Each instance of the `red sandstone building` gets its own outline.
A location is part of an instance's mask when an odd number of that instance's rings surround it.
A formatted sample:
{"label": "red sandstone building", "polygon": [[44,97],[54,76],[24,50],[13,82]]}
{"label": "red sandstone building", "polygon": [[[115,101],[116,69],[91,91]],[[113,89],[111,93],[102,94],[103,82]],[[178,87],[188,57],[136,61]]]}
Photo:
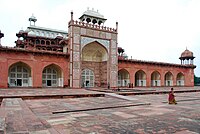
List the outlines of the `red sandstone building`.
{"label": "red sandstone building", "polygon": [[[30,25],[25,31],[21,30],[16,35],[19,39],[15,42],[16,46],[12,48],[0,45],[0,88],[15,87],[69,87],[73,88],[90,87],[107,87],[108,85],[111,87],[137,87],[178,86],[194,86],[194,68],[196,67],[193,63],[193,53],[186,49],[180,56],[181,64],[176,64],[157,62],[153,62],[129,59],[123,55],[124,50],[118,46],[118,25],[116,22],[116,28],[110,28],[103,26],[103,25],[106,20],[104,16],[93,10],[87,9],[79,19],[81,20],[76,22],[73,18],[73,13],[71,13],[71,19],[68,24],[68,31],[69,32],[35,26],[37,19],[33,16],[29,17]],[[5,35],[0,32],[0,39]]]}

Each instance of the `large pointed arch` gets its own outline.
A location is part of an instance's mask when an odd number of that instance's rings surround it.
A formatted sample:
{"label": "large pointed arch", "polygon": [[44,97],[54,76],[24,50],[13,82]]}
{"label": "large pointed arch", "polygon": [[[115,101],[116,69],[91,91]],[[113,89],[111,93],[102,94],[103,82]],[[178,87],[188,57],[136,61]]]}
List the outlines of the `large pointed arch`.
{"label": "large pointed arch", "polygon": [[127,86],[128,86],[128,85],[130,82],[130,76],[129,72],[125,69],[122,69],[118,71],[118,86],[122,87]]}
{"label": "large pointed arch", "polygon": [[173,86],[173,75],[169,70],[165,75],[165,86]]}
{"label": "large pointed arch", "polygon": [[[84,45],[84,46],[81,50],[81,65],[82,69],[87,69],[87,68],[93,71],[93,74],[95,79],[94,84],[91,84],[95,87],[106,87],[106,86],[108,83],[108,74],[109,76],[108,67],[108,60],[109,58],[107,48],[102,44],[97,41],[92,41],[94,42],[89,42],[89,43]],[[82,86],[81,84],[82,87],[84,83],[81,82]],[[87,82],[89,81],[84,81]],[[91,88],[91,85],[90,86]]]}
{"label": "large pointed arch", "polygon": [[135,86],[146,86],[146,73],[142,70],[138,70],[135,74]]}
{"label": "large pointed arch", "polygon": [[158,71],[154,71],[153,73],[152,71],[151,78],[151,86],[160,86],[161,84],[161,80],[160,73]]}
{"label": "large pointed arch", "polygon": [[63,72],[61,67],[55,64],[52,64],[45,66],[42,72],[42,83],[43,87],[62,87],[63,85]]}
{"label": "large pointed arch", "polygon": [[103,45],[96,41],[95,41],[93,42],[92,42],[86,45],[82,48],[82,56],[81,54],[82,61],[87,61],[100,62],[107,61],[108,59],[108,54],[107,50]]}
{"label": "large pointed arch", "polygon": [[176,81],[177,86],[184,86],[185,80],[184,81],[185,77],[184,79],[184,74],[181,72],[180,72],[177,74]]}
{"label": "large pointed arch", "polygon": [[27,87],[32,86],[32,80],[31,71],[31,67],[27,64],[23,62],[19,61],[21,62],[17,62],[13,64],[9,67],[8,74],[9,74],[8,77],[8,83],[10,87]]}

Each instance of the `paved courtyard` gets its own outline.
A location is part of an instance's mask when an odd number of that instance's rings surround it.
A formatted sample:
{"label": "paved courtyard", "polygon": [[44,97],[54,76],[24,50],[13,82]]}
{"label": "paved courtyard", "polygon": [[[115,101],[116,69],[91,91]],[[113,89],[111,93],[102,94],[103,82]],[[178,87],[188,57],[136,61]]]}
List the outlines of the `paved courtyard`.
{"label": "paved courtyard", "polygon": [[175,93],[178,105],[171,105],[167,104],[167,99],[168,95],[166,94],[152,95],[154,94],[144,95],[128,96],[116,95],[113,93],[106,93],[104,97],[91,97],[77,98],[55,99],[45,99],[23,100],[20,98],[8,98],[3,100],[0,110],[0,129],[2,133],[5,132],[9,134],[17,133],[18,134],[139,134],[158,133],[162,134],[165,133],[172,134],[170,133],[181,134],[196,134],[200,133],[200,92],[193,92],[191,93]]}

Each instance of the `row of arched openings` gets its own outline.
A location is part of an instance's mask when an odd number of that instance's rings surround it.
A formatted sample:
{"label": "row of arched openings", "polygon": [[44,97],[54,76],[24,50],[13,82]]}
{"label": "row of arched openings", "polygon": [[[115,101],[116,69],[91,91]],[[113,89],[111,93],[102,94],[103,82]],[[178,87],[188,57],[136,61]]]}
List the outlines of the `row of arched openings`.
{"label": "row of arched openings", "polygon": [[[18,62],[18,63],[13,64],[9,69],[8,83],[10,87],[27,87],[32,86],[32,75],[30,66],[22,62]],[[42,86],[45,87],[54,87],[63,86],[63,80],[62,69],[58,66],[54,64],[52,64],[45,67],[44,68],[42,72]],[[93,71],[89,69],[84,69],[81,74],[81,81],[82,87],[94,87],[95,77],[95,75]],[[128,86],[130,83],[130,76],[128,71],[124,69],[118,71],[118,86]],[[144,71],[140,70],[135,73],[135,85],[133,86],[147,86],[146,83],[147,79],[146,74]],[[151,86],[161,86],[161,76],[159,72],[158,71],[154,71],[151,75]],[[165,86],[173,86],[173,75],[171,72],[167,72],[164,76]],[[176,85],[179,86],[184,86],[184,76],[181,72],[177,74],[176,79]]]}
{"label": "row of arched openings", "polygon": [[31,43],[38,45],[55,45],[56,44],[55,41],[46,40],[48,41],[44,40],[41,40],[37,39],[35,40],[30,40]]}
{"label": "row of arched openings", "polygon": [[[22,62],[19,62],[14,64],[9,68],[8,85],[11,87],[32,87],[32,73],[31,67],[26,64]],[[63,81],[62,72],[60,67],[54,64],[52,64],[45,67],[42,72],[42,86],[45,87],[54,87],[63,86]]]}
{"label": "row of arched openings", "polygon": [[[130,76],[128,71],[124,69],[118,71],[118,86],[124,87],[125,86],[129,86],[130,82]],[[134,86],[147,86],[147,78],[146,73],[142,70],[140,70],[136,72],[134,78],[135,78],[135,82]],[[159,72],[157,71],[155,71],[151,73],[151,86],[162,86],[164,85],[161,85],[161,76]],[[164,74],[164,82],[165,80],[164,84],[165,84],[164,86],[173,86],[173,77],[174,77],[172,73],[170,71]],[[179,72],[176,77],[176,86],[184,86],[184,74],[180,72]]]}

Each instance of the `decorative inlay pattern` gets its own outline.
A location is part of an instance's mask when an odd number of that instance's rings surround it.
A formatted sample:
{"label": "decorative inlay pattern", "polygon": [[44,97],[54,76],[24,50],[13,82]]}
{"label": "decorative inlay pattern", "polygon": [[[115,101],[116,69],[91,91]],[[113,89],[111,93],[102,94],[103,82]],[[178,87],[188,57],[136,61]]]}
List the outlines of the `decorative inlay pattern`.
{"label": "decorative inlay pattern", "polygon": [[96,41],[103,45],[108,51],[109,53],[109,41],[108,40],[98,39],[86,37],[81,37],[81,49],[87,44],[91,43],[92,42]]}
{"label": "decorative inlay pattern", "polygon": [[74,67],[73,65],[74,68],[79,69],[80,67],[80,63],[79,62],[75,62],[73,63]]}
{"label": "decorative inlay pattern", "polygon": [[80,42],[80,35],[76,34],[75,33],[73,39],[74,37],[74,41],[73,42],[77,44],[81,43]]}
{"label": "decorative inlay pattern", "polygon": [[111,33],[106,33],[106,39],[111,39]]}
{"label": "decorative inlay pattern", "polygon": [[79,45],[74,45],[74,51],[79,51]]}
{"label": "decorative inlay pattern", "polygon": [[111,53],[112,55],[116,55],[116,49],[111,49]]}
{"label": "decorative inlay pattern", "polygon": [[79,70],[80,69],[73,69],[73,79],[79,79],[79,74],[80,76]]}
{"label": "decorative inlay pattern", "polygon": [[112,87],[116,87],[117,85],[117,71],[111,71],[111,85]]}
{"label": "decorative inlay pattern", "polygon": [[106,33],[104,32],[100,32],[100,38],[106,38]]}
{"label": "decorative inlay pattern", "polygon": [[80,55],[79,57],[79,52],[73,52],[73,61],[79,61]]}
{"label": "decorative inlay pattern", "polygon": [[86,35],[86,29],[85,28],[81,28],[81,35]]}
{"label": "decorative inlay pattern", "polygon": [[80,32],[80,27],[74,27],[74,33],[79,34]]}
{"label": "decorative inlay pattern", "polygon": [[87,29],[87,35],[89,36],[93,36],[94,31],[90,29]]}
{"label": "decorative inlay pattern", "polygon": [[99,37],[99,31],[94,31],[94,35],[95,37]]}
{"label": "decorative inlay pattern", "polygon": [[113,40],[117,40],[117,34],[112,34],[112,38]]}
{"label": "decorative inlay pattern", "polygon": [[116,48],[117,46],[117,45],[116,41],[112,40],[111,41],[111,48]]}
{"label": "decorative inlay pattern", "polygon": [[113,64],[117,64],[116,60],[116,56],[113,56],[111,59],[111,63]]}
{"label": "decorative inlay pattern", "polygon": [[73,87],[75,88],[79,88],[79,80],[73,80]]}

